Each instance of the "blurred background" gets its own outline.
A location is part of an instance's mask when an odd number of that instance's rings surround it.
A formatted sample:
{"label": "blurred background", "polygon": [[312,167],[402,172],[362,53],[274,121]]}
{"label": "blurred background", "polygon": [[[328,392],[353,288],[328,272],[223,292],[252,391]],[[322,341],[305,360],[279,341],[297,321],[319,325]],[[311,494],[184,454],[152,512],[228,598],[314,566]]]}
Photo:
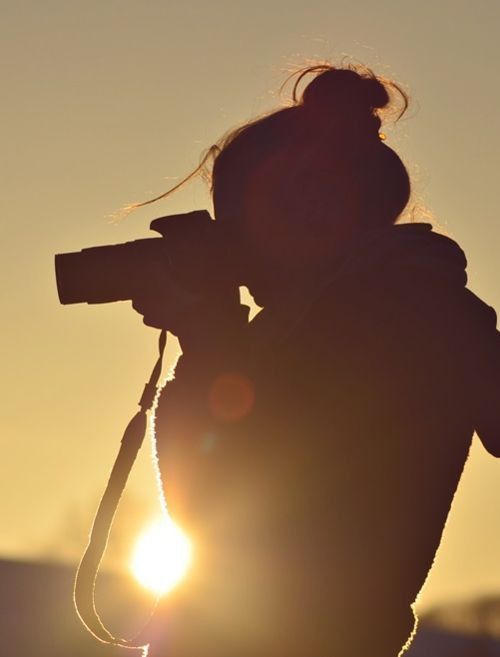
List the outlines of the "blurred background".
{"label": "blurred background", "polygon": [[[96,505],[105,484],[123,432],[156,357],[157,332],[144,326],[129,304],[61,306],[58,301],[53,266],[53,254],[149,236],[149,222],[158,216],[211,206],[207,189],[201,181],[193,182],[168,199],[113,223],[109,218],[127,204],[162,193],[197,165],[201,154],[228,129],[282,103],[277,92],[290,70],[313,59],[361,62],[401,83],[411,94],[411,110],[395,127],[387,126],[388,141],[402,156],[413,176],[413,206],[430,211],[438,228],[458,241],[468,256],[470,288],[490,304],[500,309],[500,286],[498,260],[497,182],[500,157],[500,89],[498,83],[500,4],[495,0],[402,1],[286,0],[245,3],[226,0],[172,2],[124,0],[63,1],[4,0],[0,33],[2,100],[1,216],[4,249],[0,260],[3,321],[0,434],[2,442],[0,513],[2,528],[0,539],[1,572],[39,572],[37,564],[51,564],[66,582],[83,550]],[[433,570],[417,605],[421,612],[441,622],[443,609],[468,609],[475,599],[494,601],[500,593],[500,466],[475,439]],[[105,567],[118,573],[134,588],[129,570],[135,542],[160,512],[149,444],[144,446],[119,513]],[[166,370],[176,360],[177,344],[170,340]]]}

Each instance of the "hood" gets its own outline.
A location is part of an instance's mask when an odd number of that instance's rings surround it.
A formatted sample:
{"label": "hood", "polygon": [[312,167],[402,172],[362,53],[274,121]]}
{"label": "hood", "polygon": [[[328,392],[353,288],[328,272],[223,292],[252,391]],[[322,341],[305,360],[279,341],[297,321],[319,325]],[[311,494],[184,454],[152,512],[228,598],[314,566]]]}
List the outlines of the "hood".
{"label": "hood", "polygon": [[426,223],[414,223],[410,224],[400,224],[381,230],[371,231],[351,244],[342,255],[335,269],[335,278],[356,274],[373,270],[379,271],[388,269],[392,271],[411,268],[417,270],[436,273],[439,277],[444,277],[462,287],[467,283],[466,267],[467,261],[464,253],[457,243],[444,235],[434,232],[431,225]]}
{"label": "hood", "polygon": [[312,306],[321,300],[330,286],[348,277],[373,273],[374,277],[381,272],[390,271],[395,276],[405,270],[413,270],[418,277],[419,272],[431,273],[437,278],[448,280],[454,286],[465,287],[467,280],[466,270],[467,262],[464,252],[454,241],[443,235],[433,232],[431,224],[421,223],[395,225],[387,228],[367,232],[350,243],[332,265],[327,275],[313,281],[311,286],[305,286],[271,308],[265,308],[251,323],[255,344],[272,343],[273,336],[283,338],[283,326],[289,326],[288,334],[306,318]]}

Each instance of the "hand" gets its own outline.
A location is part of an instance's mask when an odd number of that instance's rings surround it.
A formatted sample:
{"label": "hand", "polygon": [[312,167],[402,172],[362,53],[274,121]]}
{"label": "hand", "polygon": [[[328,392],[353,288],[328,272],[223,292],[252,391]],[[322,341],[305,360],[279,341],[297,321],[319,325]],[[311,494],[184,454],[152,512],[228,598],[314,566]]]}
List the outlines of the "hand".
{"label": "hand", "polygon": [[177,334],[186,321],[196,314],[201,300],[199,296],[175,283],[165,264],[155,261],[148,263],[150,285],[145,289],[137,292],[132,301],[132,306],[139,314],[143,315],[143,321],[145,325],[161,329],[165,329]]}
{"label": "hand", "polygon": [[148,289],[136,294],[132,302],[132,307],[143,316],[143,322],[148,326],[168,330],[179,338],[183,352],[204,349],[204,345],[210,344],[213,349],[218,343],[222,347],[229,342],[238,342],[243,336],[248,323],[249,308],[240,304],[237,284],[229,284],[221,288],[220,282],[215,281],[212,290],[205,285],[205,294],[197,294],[179,285],[163,263],[151,262],[149,266],[151,284]]}

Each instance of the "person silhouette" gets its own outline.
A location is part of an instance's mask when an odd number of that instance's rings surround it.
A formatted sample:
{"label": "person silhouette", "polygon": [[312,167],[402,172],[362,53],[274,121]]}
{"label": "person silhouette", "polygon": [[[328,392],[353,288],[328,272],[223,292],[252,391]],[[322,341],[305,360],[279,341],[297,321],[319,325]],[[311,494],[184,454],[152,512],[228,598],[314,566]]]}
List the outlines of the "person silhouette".
{"label": "person silhouette", "polygon": [[[396,223],[410,199],[410,181],[404,164],[379,133],[384,112],[393,109],[399,96],[405,110],[408,99],[396,85],[366,70],[322,65],[304,69],[295,83],[292,103],[229,133],[214,152],[212,187],[217,234],[229,254],[225,270],[233,290],[246,285],[262,309],[253,320],[234,296],[200,299],[181,312],[162,299],[160,283],[153,295],[135,298],[133,303],[148,325],[170,328],[180,339],[182,350],[174,379],[160,392],[155,417],[157,455],[169,511],[194,539],[196,557],[190,577],[161,606],[149,634],[151,657],[279,656],[298,657],[394,657],[408,645],[416,624],[412,606],[430,570],[475,430],[490,453],[500,456],[500,342],[495,311],[467,289],[466,259],[458,244],[423,223]],[[297,92],[306,75],[312,76],[302,93]]]}

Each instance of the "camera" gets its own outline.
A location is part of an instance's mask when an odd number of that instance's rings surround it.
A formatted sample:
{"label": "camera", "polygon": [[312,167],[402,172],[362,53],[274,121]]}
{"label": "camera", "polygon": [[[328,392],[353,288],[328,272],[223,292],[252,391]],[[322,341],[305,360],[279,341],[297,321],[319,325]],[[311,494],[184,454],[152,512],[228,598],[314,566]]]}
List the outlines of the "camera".
{"label": "camera", "polygon": [[234,286],[227,274],[229,251],[218,235],[217,222],[213,221],[207,211],[202,210],[183,214],[172,215],[155,219],[149,226],[162,237],[145,238],[125,243],[87,248],[77,252],[58,254],[54,258],[59,299],[62,304],[86,303],[94,304],[133,299],[149,289],[152,280],[160,265],[177,285],[192,294],[202,297],[207,294],[213,296],[219,292],[226,295]]}

